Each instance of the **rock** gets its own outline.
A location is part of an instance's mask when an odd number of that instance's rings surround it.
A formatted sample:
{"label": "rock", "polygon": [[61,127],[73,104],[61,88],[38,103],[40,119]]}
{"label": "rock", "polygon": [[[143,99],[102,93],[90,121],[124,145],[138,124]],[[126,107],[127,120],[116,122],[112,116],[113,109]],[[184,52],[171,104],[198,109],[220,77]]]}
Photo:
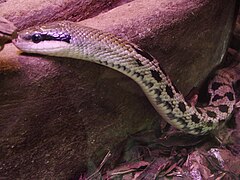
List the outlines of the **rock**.
{"label": "rock", "polygon": [[9,22],[9,21],[2,17],[0,17],[0,51],[4,46],[4,44],[10,41],[14,38],[16,37],[16,27],[12,24],[14,23]]}
{"label": "rock", "polygon": [[[94,64],[77,60],[46,57],[19,55],[15,47],[8,44],[2,52],[0,62],[6,62],[10,64],[7,71],[0,67],[1,72],[0,79],[0,141],[1,145],[0,162],[0,175],[9,179],[53,179],[69,179],[78,178],[81,172],[86,171],[89,164],[98,164],[108,150],[114,147],[129,135],[150,127],[152,123],[160,118],[138,86],[131,80],[125,76],[113,70]],[[156,0],[139,0],[123,4],[107,12],[81,22],[80,23],[117,34],[137,44],[155,56],[180,90],[185,94],[193,87],[201,83],[214,66],[221,61],[226,49],[233,21],[234,0],[168,0],[160,2]],[[55,10],[53,1],[49,1],[46,7],[44,3],[37,5],[40,1],[33,2],[23,1],[19,9],[14,8],[19,1],[9,0],[0,6],[0,15],[14,22],[19,29],[35,24],[58,19],[65,19],[76,20],[95,15],[94,11],[88,11],[93,15],[85,16],[83,11],[78,11],[77,18],[72,18],[74,13],[67,11],[60,16],[56,13],[56,17],[49,14],[49,8],[54,12],[63,11],[65,4],[61,6],[57,0]],[[68,1],[76,8],[76,1]],[[103,11],[100,7],[97,12]]]}
{"label": "rock", "polygon": [[[12,22],[17,26],[19,30],[21,30],[27,27],[46,22],[60,20],[64,20],[66,19],[74,21],[79,21],[83,19],[95,16],[105,10],[110,9],[116,6],[119,2],[127,0],[66,0],[40,0],[36,1],[30,0],[26,0],[19,2],[19,0],[6,0],[6,2],[0,2],[0,15]],[[16,4],[18,8],[16,9]]]}

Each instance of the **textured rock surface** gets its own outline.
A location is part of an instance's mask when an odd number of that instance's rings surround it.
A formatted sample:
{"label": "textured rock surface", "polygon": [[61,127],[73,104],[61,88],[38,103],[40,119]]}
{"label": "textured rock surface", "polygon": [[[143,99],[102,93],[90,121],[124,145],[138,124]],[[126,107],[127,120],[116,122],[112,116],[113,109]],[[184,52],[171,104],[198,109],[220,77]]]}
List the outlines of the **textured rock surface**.
{"label": "textured rock surface", "polygon": [[93,19],[88,19],[81,22],[82,24],[114,33],[140,45],[143,49],[148,51],[157,58],[162,66],[183,93],[187,94],[193,86],[197,86],[222,59],[227,45],[230,28],[232,25],[232,12],[235,0],[228,3],[225,0],[217,1],[196,0],[192,1],[186,0],[174,1],[164,0],[160,2],[156,0],[147,1],[142,1],[134,1],[130,3],[112,10],[107,13],[99,15]]}
{"label": "textured rock surface", "polygon": [[[150,126],[153,120],[157,120],[159,117],[145,97],[138,86],[128,78],[117,72],[95,64],[75,60],[18,55],[13,45],[8,45],[1,54],[0,63],[1,69],[0,82],[0,141],[1,145],[0,154],[0,176],[12,179],[20,178],[24,179],[55,178],[62,178],[67,179],[78,176],[80,172],[86,170],[86,164],[91,159],[101,159],[108,149],[113,147],[128,135]],[[223,0],[167,0],[163,1],[151,0],[136,0],[113,9],[96,17],[80,22],[86,25],[112,32],[136,43],[157,57],[164,68],[176,84],[185,94],[194,86],[200,83],[221,59],[225,51],[232,22],[232,18],[235,1]],[[10,4],[0,6],[0,12],[7,18],[13,21],[20,28],[34,24],[37,17],[38,23],[55,20],[52,16],[45,16],[49,10],[40,9],[36,18],[36,12],[29,9],[41,8],[32,1],[22,1],[19,5],[29,10],[21,11],[15,8]],[[67,13],[56,19],[71,18]],[[15,2],[14,7],[19,1],[9,1],[5,3]],[[81,11],[77,16],[81,17]]]}
{"label": "textured rock surface", "polygon": [[0,16],[0,50],[3,49],[5,43],[8,43],[6,42],[13,40],[11,39],[16,38],[13,36],[16,36],[16,27],[13,25],[14,24],[8,21],[4,18]]}
{"label": "textured rock surface", "polygon": [[[4,17],[15,24],[20,30],[24,28],[45,22],[51,21],[68,19],[74,21],[79,21],[86,18],[95,16],[104,10],[110,9],[123,2],[127,2],[127,0],[40,0],[36,1],[30,0],[7,0],[0,3],[0,16]],[[15,9],[17,5],[17,10]]]}

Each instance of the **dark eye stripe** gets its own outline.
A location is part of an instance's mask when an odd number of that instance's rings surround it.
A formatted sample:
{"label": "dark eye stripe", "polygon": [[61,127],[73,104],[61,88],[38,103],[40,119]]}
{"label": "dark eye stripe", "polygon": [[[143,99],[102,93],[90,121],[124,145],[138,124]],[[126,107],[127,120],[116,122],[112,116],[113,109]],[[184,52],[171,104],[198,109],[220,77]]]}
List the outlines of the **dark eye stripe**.
{"label": "dark eye stripe", "polygon": [[[32,37],[32,41],[36,43],[40,42],[41,41],[52,41],[50,40],[59,41],[63,41],[69,43],[70,43],[71,37],[69,34],[62,33],[56,34],[58,33],[50,33],[46,34],[40,33],[35,33],[37,34],[33,34]],[[35,41],[36,35],[39,36],[37,41]]]}
{"label": "dark eye stripe", "polygon": [[70,43],[71,36],[68,34],[60,34],[58,37],[56,34],[50,35],[52,34],[45,34],[47,35],[43,35],[43,40],[48,40],[63,41],[69,43]]}

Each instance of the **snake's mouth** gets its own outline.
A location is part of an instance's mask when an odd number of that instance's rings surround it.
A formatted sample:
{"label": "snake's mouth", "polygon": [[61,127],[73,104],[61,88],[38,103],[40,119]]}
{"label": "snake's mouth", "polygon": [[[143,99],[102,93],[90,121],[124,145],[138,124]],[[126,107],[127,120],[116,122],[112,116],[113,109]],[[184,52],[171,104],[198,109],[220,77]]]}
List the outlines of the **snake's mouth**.
{"label": "snake's mouth", "polygon": [[31,45],[30,43],[32,42],[26,42],[22,39],[19,37],[18,38],[13,40],[12,42],[19,50],[29,53],[31,53],[31,47],[30,49]]}
{"label": "snake's mouth", "polygon": [[16,38],[12,40],[12,42],[16,47],[22,51],[26,51],[26,52],[30,51],[31,41],[30,42],[30,37],[28,33],[20,33]]}
{"label": "snake's mouth", "polygon": [[56,55],[61,56],[61,55],[67,48],[69,44],[65,42],[54,41],[42,41],[38,43],[35,43],[30,40],[26,39],[25,37],[19,36],[18,37],[18,38],[12,41],[15,46],[20,50],[27,53],[36,53],[46,55]]}

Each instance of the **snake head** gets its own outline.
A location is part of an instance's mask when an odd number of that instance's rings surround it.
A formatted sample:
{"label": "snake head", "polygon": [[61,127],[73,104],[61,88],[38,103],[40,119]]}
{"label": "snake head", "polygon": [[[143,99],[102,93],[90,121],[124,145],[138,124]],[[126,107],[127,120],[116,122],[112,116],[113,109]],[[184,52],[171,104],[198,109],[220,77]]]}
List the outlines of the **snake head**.
{"label": "snake head", "polygon": [[62,22],[57,22],[51,23],[44,25],[31,27],[22,31],[19,33],[17,38],[13,40],[14,45],[22,51],[25,52],[29,53],[33,53],[49,55],[58,56],[62,56],[66,57],[67,55],[68,49],[69,49],[71,45],[72,37],[71,33],[68,31],[70,23],[72,22],[64,21],[60,21]]}

